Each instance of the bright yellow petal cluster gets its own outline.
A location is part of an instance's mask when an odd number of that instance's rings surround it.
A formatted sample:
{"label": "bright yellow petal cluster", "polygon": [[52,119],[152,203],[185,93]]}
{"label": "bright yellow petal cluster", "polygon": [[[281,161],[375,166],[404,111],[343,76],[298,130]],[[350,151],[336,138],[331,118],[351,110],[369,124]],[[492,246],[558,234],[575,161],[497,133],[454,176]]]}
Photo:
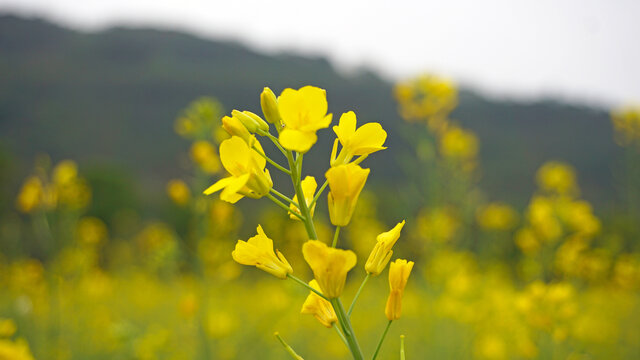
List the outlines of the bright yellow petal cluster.
{"label": "bright yellow petal cluster", "polygon": [[246,241],[238,240],[235,249],[232,253],[233,259],[240,264],[254,266],[279,278],[284,279],[294,271],[280,251],[274,252],[272,239],[268,238],[259,224],[257,230],[257,235]]}
{"label": "bright yellow petal cluster", "polygon": [[[337,316],[330,302],[324,299],[311,290],[303,305],[301,311],[304,314],[311,314],[323,325],[328,328],[330,328],[338,321]],[[315,279],[308,283],[313,288],[321,292],[322,292],[318,283]]]}
{"label": "bright yellow petal cluster", "polygon": [[355,266],[357,260],[354,252],[349,250],[343,250],[329,247],[321,241],[315,240],[309,240],[303,246],[303,256],[311,268],[323,294],[330,299],[339,297],[343,290],[346,279],[347,272]]}
{"label": "bright yellow petal cluster", "polygon": [[384,269],[388,263],[393,253],[392,248],[400,236],[401,231],[406,222],[403,220],[390,230],[382,233],[377,236],[377,242],[368,259],[365,265],[366,272],[374,276],[379,275]]}
{"label": "bright yellow petal cluster", "polygon": [[345,226],[349,223],[356,206],[358,198],[366,182],[370,169],[364,169],[354,163],[350,163],[345,165],[340,165],[330,168],[325,175],[328,181],[330,189],[328,196],[328,202],[330,217],[332,224],[336,226]]}
{"label": "bright yellow petal cluster", "polygon": [[316,131],[323,128],[327,128],[330,124],[332,119],[332,114],[327,114],[328,107],[325,90],[311,86],[306,86],[298,90],[290,89],[285,89],[277,100],[278,108],[282,123],[284,127],[280,133],[279,138],[280,143],[284,148],[302,153],[307,152],[317,141]]}
{"label": "bright yellow petal cluster", "polygon": [[[366,156],[377,151],[386,149],[383,145],[387,136],[386,132],[379,123],[368,123],[356,129],[356,116],[353,111],[349,111],[340,117],[339,125],[332,127],[337,136],[333,146],[331,157],[331,166],[349,163],[354,156]],[[343,146],[338,156],[337,152],[338,142]]]}
{"label": "bright yellow petal cluster", "polygon": [[[220,156],[222,164],[231,176],[221,179],[204,191],[204,194],[208,195],[220,190],[222,190],[220,197],[223,200],[232,203],[236,202],[245,196],[252,198],[259,198],[267,194],[273,185],[268,169],[265,169],[266,161],[259,153],[254,150],[241,138],[237,136],[234,136],[222,142],[220,146]],[[252,138],[251,142],[259,151],[263,151],[258,141]]]}
{"label": "bright yellow petal cluster", "polygon": [[[314,197],[317,186],[317,183],[314,177],[310,176],[306,176],[304,180],[302,180],[301,185],[307,207],[312,202]],[[291,204],[290,207],[292,213],[300,214],[300,211],[295,205]],[[316,203],[315,202],[309,210],[311,218],[313,217]],[[298,217],[290,213],[289,215],[291,219],[301,221]],[[294,202],[298,202],[297,195],[294,195],[293,200]]]}
{"label": "bright yellow petal cluster", "polygon": [[401,299],[408,279],[414,264],[414,262],[402,259],[398,259],[391,263],[389,273],[390,294],[386,304],[385,313],[386,316],[390,321],[399,319],[401,315]]}

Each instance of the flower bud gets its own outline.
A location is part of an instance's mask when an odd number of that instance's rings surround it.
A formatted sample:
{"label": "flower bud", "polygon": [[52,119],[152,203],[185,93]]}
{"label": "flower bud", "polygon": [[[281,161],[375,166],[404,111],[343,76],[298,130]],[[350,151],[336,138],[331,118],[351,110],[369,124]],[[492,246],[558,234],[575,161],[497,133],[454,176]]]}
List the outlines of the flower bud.
{"label": "flower bud", "polygon": [[281,122],[281,117],[278,109],[277,100],[276,96],[270,88],[265,87],[263,91],[260,96],[261,106],[264,115],[267,122],[274,124],[279,131],[282,127]]}
{"label": "flower bud", "polygon": [[251,135],[247,129],[239,119],[235,116],[231,117],[225,115],[222,119],[222,127],[229,135],[233,136],[237,136],[241,138],[246,142],[249,142]]}
{"label": "flower bud", "polygon": [[268,124],[262,119],[257,115],[248,111],[241,112],[237,110],[232,110],[232,116],[238,118],[240,121],[246,128],[250,133],[255,133],[259,130],[268,131]]}

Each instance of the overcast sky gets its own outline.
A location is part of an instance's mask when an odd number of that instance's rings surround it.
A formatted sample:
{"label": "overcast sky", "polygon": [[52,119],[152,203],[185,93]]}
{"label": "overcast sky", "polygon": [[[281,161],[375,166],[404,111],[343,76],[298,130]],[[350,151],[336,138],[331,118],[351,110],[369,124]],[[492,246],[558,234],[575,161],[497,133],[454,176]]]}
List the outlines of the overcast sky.
{"label": "overcast sky", "polygon": [[328,0],[318,1],[290,0],[281,1],[149,0],[0,0],[0,11],[42,16],[74,28],[93,30],[115,25],[150,26],[185,30],[209,38],[238,40],[255,49],[268,52],[293,51],[298,53],[326,56],[343,70],[365,65],[393,79],[406,77],[427,71],[441,74],[498,96],[525,98],[541,96],[557,97],[584,102],[592,101],[607,105],[618,105],[630,102],[640,102],[640,0],[495,0],[489,1],[467,0],[427,1]]}

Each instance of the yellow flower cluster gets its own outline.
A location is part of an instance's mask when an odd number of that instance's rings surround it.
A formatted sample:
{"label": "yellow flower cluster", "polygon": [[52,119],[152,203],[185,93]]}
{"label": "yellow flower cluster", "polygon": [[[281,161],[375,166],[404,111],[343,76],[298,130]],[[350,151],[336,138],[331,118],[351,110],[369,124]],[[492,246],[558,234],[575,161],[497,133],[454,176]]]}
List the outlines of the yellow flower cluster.
{"label": "yellow flower cluster", "polygon": [[611,117],[615,132],[615,141],[622,146],[628,146],[633,144],[640,145],[640,106],[628,106],[612,112]]}

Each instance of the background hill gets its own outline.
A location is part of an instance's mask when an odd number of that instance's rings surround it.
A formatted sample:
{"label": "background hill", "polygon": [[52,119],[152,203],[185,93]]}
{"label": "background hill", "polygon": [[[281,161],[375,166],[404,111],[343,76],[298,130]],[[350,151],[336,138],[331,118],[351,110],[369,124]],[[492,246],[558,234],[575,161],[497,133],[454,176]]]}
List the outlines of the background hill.
{"label": "background hill", "polygon": [[[18,160],[3,166],[5,186],[14,189],[31,166],[35,155],[44,151],[56,159],[70,158],[78,160],[84,169],[96,169],[107,166],[124,174],[126,187],[144,180],[147,192],[161,190],[169,178],[182,175],[181,160],[189,145],[173,133],[173,121],[182,109],[195,98],[205,95],[217,97],[228,112],[234,108],[259,111],[258,96],[264,86],[270,86],[277,94],[284,88],[311,84],[327,89],[328,99],[335,120],[343,111],[354,110],[361,121],[380,121],[390,134],[388,142],[389,149],[374,158],[378,171],[371,180],[378,185],[399,182],[398,157],[414,154],[401,137],[407,125],[398,117],[392,95],[392,83],[367,70],[349,74],[340,73],[325,59],[285,54],[269,57],[235,43],[206,40],[184,33],[146,29],[115,28],[95,33],[76,32],[41,20],[0,15],[0,149]],[[482,186],[492,199],[512,201],[522,206],[534,188],[533,173],[545,160],[564,159],[576,167],[585,199],[610,207],[615,197],[613,171],[617,149],[612,139],[612,131],[607,110],[545,100],[528,103],[489,99],[462,86],[460,105],[452,116],[477,134],[481,140]],[[326,162],[330,150],[329,143],[322,143],[310,153],[311,161]]]}

